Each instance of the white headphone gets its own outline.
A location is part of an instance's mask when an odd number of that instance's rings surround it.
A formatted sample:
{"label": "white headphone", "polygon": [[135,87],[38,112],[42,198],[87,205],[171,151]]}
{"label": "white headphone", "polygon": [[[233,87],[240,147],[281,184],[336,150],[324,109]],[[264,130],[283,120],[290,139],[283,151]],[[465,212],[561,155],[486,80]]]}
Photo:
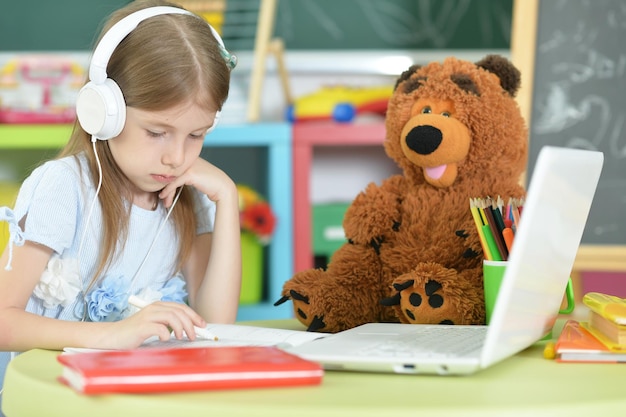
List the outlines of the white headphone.
{"label": "white headphone", "polygon": [[[186,10],[174,7],[164,6],[158,6],[140,10],[125,17],[118,22],[104,35],[94,51],[89,68],[89,81],[78,93],[76,105],[77,118],[82,128],[95,139],[107,140],[115,137],[120,134],[124,126],[126,118],[126,105],[122,91],[115,81],[107,77],[106,69],[111,56],[119,43],[143,21],[152,17],[165,14],[183,14],[195,16],[194,14]],[[236,57],[227,51],[221,38],[211,25],[206,22],[219,45],[221,53],[230,69],[236,65]],[[220,111],[215,114],[214,123],[207,133],[214,129],[219,121]]]}

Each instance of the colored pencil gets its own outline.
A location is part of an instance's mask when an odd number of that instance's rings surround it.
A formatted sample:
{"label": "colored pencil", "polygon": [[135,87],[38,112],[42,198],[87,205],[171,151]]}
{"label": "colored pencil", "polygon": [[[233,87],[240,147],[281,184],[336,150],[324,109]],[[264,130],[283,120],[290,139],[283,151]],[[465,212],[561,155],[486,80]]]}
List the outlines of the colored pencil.
{"label": "colored pencil", "polygon": [[482,228],[483,224],[474,201],[470,197],[470,210],[476,226],[477,231],[483,251],[483,253],[486,259],[491,259],[491,253],[488,245]]}
{"label": "colored pencil", "polygon": [[508,257],[508,253],[505,242],[494,216],[491,205],[489,204],[489,200],[483,202],[483,211],[485,215],[487,225],[489,225],[490,230],[497,248],[501,260],[506,260]]}

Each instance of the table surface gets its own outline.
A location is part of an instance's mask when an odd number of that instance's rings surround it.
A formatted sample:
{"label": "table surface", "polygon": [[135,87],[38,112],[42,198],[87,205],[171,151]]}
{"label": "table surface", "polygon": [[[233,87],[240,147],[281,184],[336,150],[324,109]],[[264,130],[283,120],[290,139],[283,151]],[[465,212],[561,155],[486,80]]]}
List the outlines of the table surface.
{"label": "table surface", "polygon": [[[405,411],[435,414],[439,416],[498,416],[505,415],[560,416],[611,416],[626,409],[626,364],[564,364],[542,358],[543,345],[538,343],[515,356],[470,376],[418,376],[327,371],[321,386],[215,391],[149,395],[116,395],[86,396],[78,394],[56,381],[62,370],[56,359],[59,351],[33,350],[20,355],[10,363],[4,385],[3,410],[7,417],[34,416],[56,417],[87,416],[91,417],[136,415],[157,416],[269,416],[273,417],[342,416],[373,416],[400,415]],[[300,324],[293,320],[247,322],[259,326],[301,329]]]}

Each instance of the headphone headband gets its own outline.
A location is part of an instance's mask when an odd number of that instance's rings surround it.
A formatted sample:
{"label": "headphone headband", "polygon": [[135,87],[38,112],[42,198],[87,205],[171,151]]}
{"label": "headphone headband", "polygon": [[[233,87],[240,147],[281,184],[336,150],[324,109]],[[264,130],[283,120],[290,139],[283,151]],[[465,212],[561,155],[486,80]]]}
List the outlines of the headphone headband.
{"label": "headphone headband", "polygon": [[[181,14],[193,16],[197,18],[194,14],[184,9],[167,6],[156,6],[137,11],[123,18],[109,29],[101,39],[93,53],[89,70],[89,79],[98,84],[103,83],[107,78],[106,69],[112,54],[122,40],[136,28],[138,24],[145,20],[155,16],[167,14]],[[206,22],[218,43],[221,49],[226,50],[222,39],[212,26]]]}
{"label": "headphone headband", "polygon": [[[122,91],[114,80],[108,78],[106,70],[110,59],[117,46],[143,21],[155,16],[167,14],[182,14],[200,18],[187,10],[175,7],[165,6],[155,6],[136,11],[118,21],[104,34],[96,47],[92,56],[89,68],[89,82],[80,90],[77,98],[76,111],[78,120],[82,128],[94,138],[104,140],[110,139],[118,135],[124,127],[126,116],[126,105]],[[218,43],[221,55],[230,70],[236,65],[236,57],[227,51],[221,38],[215,29],[207,22],[203,21],[210,28],[211,32]],[[218,111],[210,131],[214,129],[219,119],[220,112]]]}

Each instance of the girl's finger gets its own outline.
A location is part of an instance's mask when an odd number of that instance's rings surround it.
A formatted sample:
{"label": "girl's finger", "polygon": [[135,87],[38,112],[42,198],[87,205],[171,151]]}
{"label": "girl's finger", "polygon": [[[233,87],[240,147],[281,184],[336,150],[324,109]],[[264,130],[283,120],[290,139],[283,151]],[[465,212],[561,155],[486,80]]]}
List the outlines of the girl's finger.
{"label": "girl's finger", "polygon": [[175,303],[166,303],[158,302],[153,304],[154,308],[150,310],[149,320],[153,322],[158,323],[169,328],[176,338],[180,340],[186,333],[191,340],[195,337],[194,324],[194,317],[198,315],[191,309],[183,304]]}

